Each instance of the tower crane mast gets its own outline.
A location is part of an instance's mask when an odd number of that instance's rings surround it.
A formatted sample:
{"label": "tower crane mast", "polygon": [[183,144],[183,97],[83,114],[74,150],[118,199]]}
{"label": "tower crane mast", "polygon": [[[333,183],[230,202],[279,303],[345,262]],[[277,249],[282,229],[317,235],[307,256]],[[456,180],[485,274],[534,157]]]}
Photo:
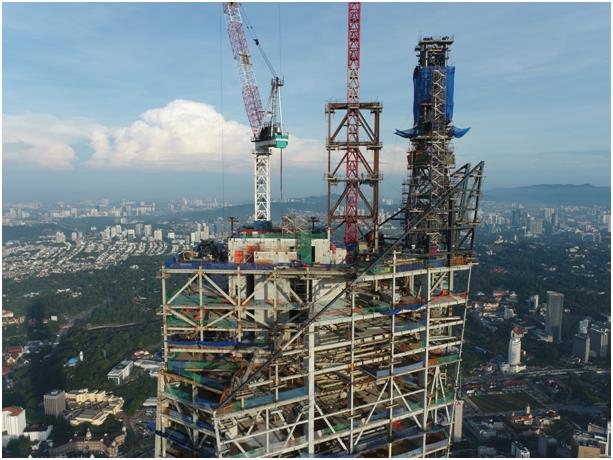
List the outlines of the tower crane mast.
{"label": "tower crane mast", "polygon": [[347,120],[346,198],[345,205],[345,243],[349,245],[357,244],[359,237],[358,223],[359,219],[359,196],[360,192],[359,175],[359,132],[360,128],[359,109],[360,97],[359,93],[360,81],[359,77],[360,65],[360,40],[361,6],[360,2],[349,2],[348,7],[348,41],[347,82],[347,101],[348,105]]}
{"label": "tower crane mast", "polygon": [[[260,48],[267,65],[273,74],[271,82],[271,90],[266,109],[263,108],[246,37],[244,24],[240,12],[240,5],[235,2],[226,2],[223,7],[233,56],[238,68],[242,87],[242,95],[252,133],[252,141],[254,145],[254,175],[255,221],[271,221],[270,205],[271,200],[270,183],[270,158],[273,148],[284,149],[288,144],[288,134],[283,131],[280,89],[284,85],[284,81],[276,75],[269,60]],[[256,46],[260,46],[259,41],[255,39]]]}

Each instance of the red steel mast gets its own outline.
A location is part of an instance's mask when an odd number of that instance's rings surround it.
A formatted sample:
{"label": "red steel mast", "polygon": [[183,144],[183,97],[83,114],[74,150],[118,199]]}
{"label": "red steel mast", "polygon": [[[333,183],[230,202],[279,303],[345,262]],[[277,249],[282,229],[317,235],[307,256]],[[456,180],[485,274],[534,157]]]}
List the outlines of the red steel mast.
{"label": "red steel mast", "polygon": [[346,189],[345,214],[345,244],[350,245],[357,244],[359,238],[358,223],[359,177],[359,131],[360,127],[359,112],[359,90],[360,84],[359,80],[360,58],[360,19],[361,5],[357,2],[349,2],[348,7],[348,60],[347,101],[348,105],[347,124]]}

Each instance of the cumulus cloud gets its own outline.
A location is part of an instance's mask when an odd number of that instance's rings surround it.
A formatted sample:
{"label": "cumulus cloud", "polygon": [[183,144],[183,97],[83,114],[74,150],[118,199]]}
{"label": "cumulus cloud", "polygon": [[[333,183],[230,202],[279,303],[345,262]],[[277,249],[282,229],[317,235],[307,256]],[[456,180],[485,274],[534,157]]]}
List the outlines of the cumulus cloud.
{"label": "cumulus cloud", "polygon": [[211,105],[185,100],[175,100],[163,107],[149,110],[141,114],[138,120],[126,127],[96,129],[91,135],[91,143],[94,153],[86,163],[88,167],[109,169],[122,168],[136,168],[150,170],[192,170],[196,168],[217,171],[221,169],[223,151],[223,161],[228,162],[241,169],[250,164],[250,143],[251,131],[248,127],[237,122],[225,120]]}
{"label": "cumulus cloud", "polygon": [[[224,169],[226,173],[239,174],[252,174],[253,166],[251,131],[249,127],[236,121],[227,120],[210,105],[186,100],[174,100],[166,105],[145,111],[131,124],[121,127],[104,126],[84,119],[59,119],[50,115],[4,115],[4,162],[29,167],[36,166],[48,169],[70,169],[82,162],[82,166],[92,170],[189,171],[201,171],[205,173],[219,173]],[[290,133],[290,144],[283,154],[284,167],[289,172],[309,172],[323,175],[327,167],[327,155],[323,139],[306,139],[297,137]],[[388,173],[394,173],[404,157],[406,146],[393,144],[384,148],[381,158],[381,171]],[[79,160],[72,146],[77,142],[89,143],[92,152],[88,158]],[[274,169],[280,158],[275,150],[272,159]],[[335,155],[333,161],[338,161],[341,155]]]}
{"label": "cumulus cloud", "polygon": [[51,115],[41,114],[28,114],[22,115],[4,114],[3,119],[3,163],[6,165],[22,167],[40,167],[52,170],[61,170],[72,169],[77,158],[76,154],[72,146],[75,143],[88,137],[96,125],[88,120],[82,118],[60,119]]}

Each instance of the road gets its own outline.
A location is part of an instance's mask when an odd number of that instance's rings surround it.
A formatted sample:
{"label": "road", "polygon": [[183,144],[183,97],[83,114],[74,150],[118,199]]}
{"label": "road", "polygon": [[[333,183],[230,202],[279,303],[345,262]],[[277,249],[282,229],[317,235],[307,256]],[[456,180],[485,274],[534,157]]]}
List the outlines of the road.
{"label": "road", "polygon": [[69,322],[61,328],[58,334],[57,341],[55,342],[59,342],[74,325],[76,321],[84,319],[92,314],[95,309],[103,305],[102,303],[93,306],[86,310],[78,314],[71,318]]}
{"label": "road", "polygon": [[571,375],[581,375],[586,373],[590,374],[605,375],[610,375],[610,369],[603,369],[591,367],[586,368],[545,368],[537,370],[524,371],[516,374],[496,375],[488,375],[471,377],[463,379],[463,384],[476,383],[488,383],[492,381],[502,381],[512,379],[520,379],[523,377],[538,376]]}

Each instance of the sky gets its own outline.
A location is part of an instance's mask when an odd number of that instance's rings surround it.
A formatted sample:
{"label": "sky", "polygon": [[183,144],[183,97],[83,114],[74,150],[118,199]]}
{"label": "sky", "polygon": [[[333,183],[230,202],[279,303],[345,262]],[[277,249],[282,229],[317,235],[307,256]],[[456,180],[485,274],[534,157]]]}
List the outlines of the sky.
{"label": "sky", "polygon": [[[253,202],[253,161],[248,123],[220,3],[2,3],[2,74],[2,184],[3,202],[26,200],[130,199],[145,200],[183,197],[224,200],[235,204]],[[383,185],[381,197],[400,200],[409,143],[393,133],[412,126],[412,71],[416,64],[414,48],[421,36],[453,35],[451,58],[455,71],[454,126],[471,128],[469,134],[453,142],[457,165],[485,161],[484,189],[547,183],[611,185],[611,4],[605,3],[362,3],[360,92],[363,100],[383,103],[381,119]],[[346,99],[347,3],[244,3],[243,12],[278,73],[285,78],[282,96],[283,117],[291,142],[283,152],[283,196],[287,198],[327,194],[324,174],[327,168],[325,103]],[[263,101],[267,100],[271,74],[254,45],[249,44]],[[272,156],[271,181],[273,200],[281,197],[280,156],[277,150]]]}

